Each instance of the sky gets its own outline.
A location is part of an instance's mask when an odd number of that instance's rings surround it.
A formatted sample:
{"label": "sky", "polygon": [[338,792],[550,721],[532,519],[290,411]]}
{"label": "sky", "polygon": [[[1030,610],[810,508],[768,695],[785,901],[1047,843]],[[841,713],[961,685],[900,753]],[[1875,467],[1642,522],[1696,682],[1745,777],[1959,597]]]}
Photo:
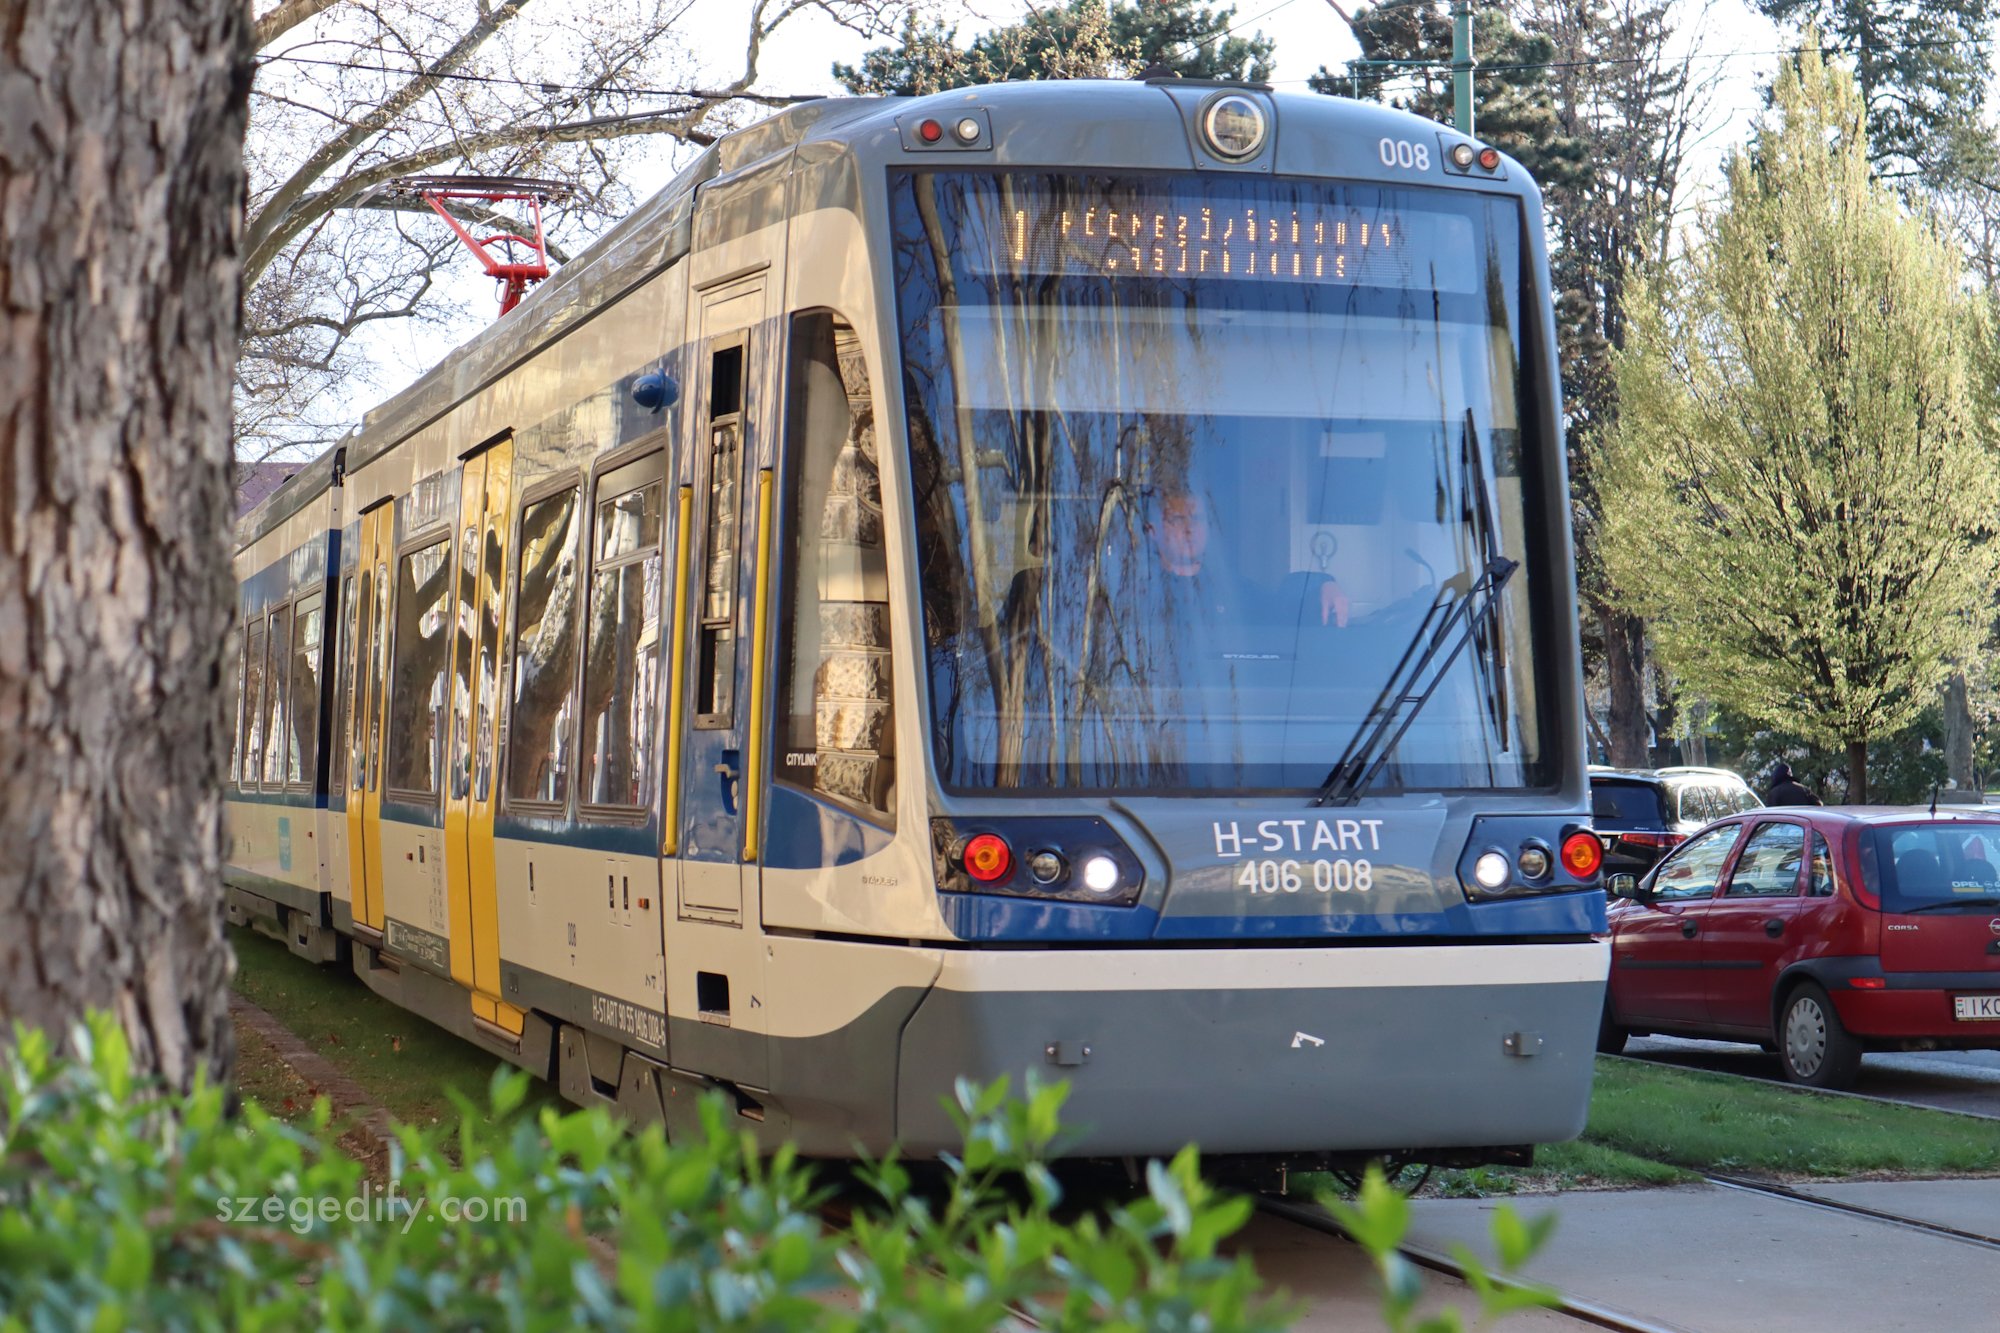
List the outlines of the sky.
{"label": "sky", "polygon": [[[1698,72],[1719,74],[1712,115],[1693,156],[1694,198],[1713,193],[1721,178],[1721,164],[1728,151],[1744,142],[1762,101],[1758,85],[1775,68],[1781,43],[1774,27],[1740,0],[1710,0],[1705,19],[1698,24]],[[1359,51],[1347,24],[1330,0],[1207,0],[1213,6],[1234,3],[1233,31],[1260,32],[1276,41],[1274,84],[1282,90],[1305,91],[1308,78],[1323,65],[1336,70]],[[874,44],[817,11],[808,11],[786,23],[760,55],[760,90],[791,94],[844,94],[830,70],[835,61],[853,64]],[[376,383],[359,391],[351,407],[353,417],[407,385],[439,358],[438,331],[403,327],[388,328],[367,341]],[[711,74],[741,68],[746,0],[693,0],[682,27],[704,70]],[[1014,21],[1028,14],[1035,0],[956,0],[960,42],[989,26]],[[449,286],[447,298],[461,302],[469,316],[459,323],[459,337],[469,337],[495,305],[492,284],[474,269],[468,256],[465,272]],[[656,171],[665,185],[683,152],[663,153]],[[544,0],[552,4],[588,5],[589,0]],[[1702,0],[1683,0],[1688,12],[1700,11]],[[1355,0],[1340,0],[1340,7],[1353,12]]]}

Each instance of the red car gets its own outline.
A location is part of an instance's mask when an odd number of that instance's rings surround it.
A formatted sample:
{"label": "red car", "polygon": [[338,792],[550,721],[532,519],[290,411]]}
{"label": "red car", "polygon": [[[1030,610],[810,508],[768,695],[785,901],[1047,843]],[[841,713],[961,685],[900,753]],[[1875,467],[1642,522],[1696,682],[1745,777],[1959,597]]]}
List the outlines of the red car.
{"label": "red car", "polygon": [[1615,874],[1608,919],[1614,954],[1598,1048],[1615,1054],[1631,1035],[1668,1034],[1753,1042],[1777,1053],[1790,1081],[1817,1087],[1849,1087],[1865,1050],[2000,1049],[2000,818],[1980,812],[1786,807],[1755,809],[1718,822],[1689,838],[1641,879]]}

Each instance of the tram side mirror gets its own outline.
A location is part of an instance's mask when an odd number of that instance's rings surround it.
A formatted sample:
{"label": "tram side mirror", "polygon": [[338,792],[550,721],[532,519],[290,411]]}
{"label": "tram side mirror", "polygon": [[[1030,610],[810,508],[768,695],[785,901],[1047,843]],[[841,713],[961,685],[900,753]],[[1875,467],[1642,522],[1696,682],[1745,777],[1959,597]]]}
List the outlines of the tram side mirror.
{"label": "tram side mirror", "polygon": [[1607,881],[1607,892],[1612,898],[1638,899],[1638,881],[1636,876],[1630,873],[1618,873],[1610,876]]}

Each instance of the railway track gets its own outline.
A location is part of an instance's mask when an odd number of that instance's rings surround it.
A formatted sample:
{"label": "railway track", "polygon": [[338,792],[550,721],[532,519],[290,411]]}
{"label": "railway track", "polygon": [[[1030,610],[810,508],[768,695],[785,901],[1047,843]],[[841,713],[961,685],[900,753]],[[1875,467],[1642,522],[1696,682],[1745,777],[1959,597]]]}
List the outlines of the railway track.
{"label": "railway track", "polygon": [[1935,1222],[1811,1194],[1773,1183],[1713,1173],[1704,1173],[1704,1179],[1718,1187],[1749,1192],[1805,1206],[1867,1219],[1941,1237],[2000,1253],[2000,1238]]}
{"label": "railway track", "polygon": [[[1626,1333],[1691,1333],[1685,1326],[1655,1320],[1561,1294],[1554,1312],[1583,1325]],[[1266,1195],[1257,1197],[1257,1208],[1266,1214],[1305,1229],[1346,1240],[1352,1239],[1333,1217],[1316,1206]],[[1410,1263],[1461,1282],[1467,1278],[1464,1266],[1447,1253],[1419,1245],[1405,1243],[1398,1250]],[[1490,1275],[1497,1286],[1519,1288],[1536,1285],[1499,1275]]]}
{"label": "railway track", "polygon": [[[1755,1195],[1799,1207],[1895,1227],[1935,1238],[1941,1243],[1969,1247],[1990,1252],[2000,1252],[2000,1236],[1818,1195],[1779,1184],[1718,1173],[1703,1173],[1703,1179],[1713,1187]],[[1638,1313],[1562,1293],[1554,1312],[1581,1325],[1633,1333],[1690,1333],[1700,1326],[1676,1322],[1673,1312]],[[1337,1221],[1318,1206],[1268,1195],[1257,1197],[1258,1210],[1273,1218],[1323,1235],[1351,1239]],[[1451,1254],[1413,1242],[1398,1248],[1405,1258],[1417,1266],[1463,1283],[1466,1269]],[[1515,1278],[1492,1275],[1498,1285],[1517,1287],[1532,1285]]]}

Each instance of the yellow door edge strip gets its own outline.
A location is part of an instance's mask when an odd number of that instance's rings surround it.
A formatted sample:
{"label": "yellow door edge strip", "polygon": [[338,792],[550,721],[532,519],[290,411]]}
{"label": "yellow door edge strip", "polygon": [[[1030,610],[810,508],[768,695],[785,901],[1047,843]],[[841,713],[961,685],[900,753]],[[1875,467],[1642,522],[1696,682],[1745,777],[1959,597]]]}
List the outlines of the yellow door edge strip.
{"label": "yellow door edge strip", "polygon": [[663,855],[672,856],[677,853],[680,811],[683,740],[683,704],[685,689],[686,658],[687,592],[691,554],[692,484],[679,487],[676,567],[675,572],[668,713]]}
{"label": "yellow door edge strip", "polygon": [[758,472],[758,534],[756,584],[752,633],[751,686],[748,740],[743,762],[744,800],[744,862],[755,862],[758,858],[762,789],[761,770],[767,712],[766,687],[768,612],[770,594],[773,496],[773,471],[767,467]]}

